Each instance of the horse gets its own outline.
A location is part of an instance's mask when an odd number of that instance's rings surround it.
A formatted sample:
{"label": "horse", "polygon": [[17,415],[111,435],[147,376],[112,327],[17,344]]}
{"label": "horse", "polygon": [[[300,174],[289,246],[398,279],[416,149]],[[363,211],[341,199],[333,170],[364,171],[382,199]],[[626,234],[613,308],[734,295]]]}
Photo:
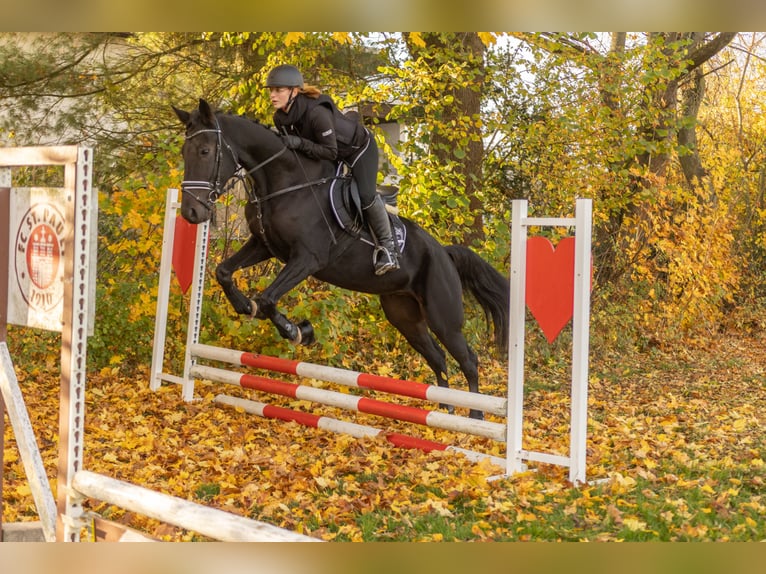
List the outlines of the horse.
{"label": "horse", "polygon": [[[215,110],[201,97],[197,108],[189,112],[171,106],[186,129],[182,152],[184,167],[180,214],[190,223],[199,224],[212,218],[215,201],[238,181],[245,182],[249,198],[244,210],[251,235],[239,250],[216,267],[215,276],[236,313],[271,321],[281,336],[297,345],[315,342],[313,328],[306,319],[295,324],[277,309],[279,299],[310,276],[344,289],[377,295],[386,318],[427,362],[439,386],[448,387],[446,355],[439,341],[457,362],[471,392],[479,392],[478,358],[463,335],[464,318],[463,289],[472,294],[494,329],[494,341],[500,351],[507,347],[509,332],[509,280],[471,249],[458,245],[444,246],[415,222],[401,216],[407,243],[400,255],[400,268],[377,277],[373,269],[373,245],[346,232],[335,218],[327,190],[338,177],[335,162],[315,160],[285,147],[281,137],[271,128],[250,118]],[[275,257],[284,264],[273,282],[252,298],[245,296],[232,279],[235,272]],[[483,412],[471,409],[468,417],[482,419]],[[452,405],[439,405],[453,413]]]}

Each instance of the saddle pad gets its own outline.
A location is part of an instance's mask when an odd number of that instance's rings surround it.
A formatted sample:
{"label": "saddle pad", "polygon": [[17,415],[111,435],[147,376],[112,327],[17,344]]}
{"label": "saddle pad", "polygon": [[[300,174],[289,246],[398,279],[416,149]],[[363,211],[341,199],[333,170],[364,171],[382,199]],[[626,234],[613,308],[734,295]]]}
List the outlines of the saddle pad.
{"label": "saddle pad", "polygon": [[[350,235],[370,245],[375,245],[362,214],[356,186],[351,176],[342,176],[333,180],[329,188],[329,198],[331,209],[340,227]],[[404,252],[406,241],[406,228],[399,216],[388,212],[389,220],[392,227],[395,242],[400,253]]]}

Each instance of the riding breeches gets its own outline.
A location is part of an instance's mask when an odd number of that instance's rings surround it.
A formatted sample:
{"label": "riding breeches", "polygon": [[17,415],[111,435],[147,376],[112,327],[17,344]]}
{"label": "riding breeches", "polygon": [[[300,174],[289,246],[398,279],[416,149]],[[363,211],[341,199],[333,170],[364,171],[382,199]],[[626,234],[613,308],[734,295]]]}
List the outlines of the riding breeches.
{"label": "riding breeches", "polygon": [[369,137],[364,147],[355,155],[344,160],[351,170],[352,176],[356,182],[361,200],[363,209],[367,208],[377,199],[377,186],[378,158],[379,154],[378,147],[373,135],[368,132]]}

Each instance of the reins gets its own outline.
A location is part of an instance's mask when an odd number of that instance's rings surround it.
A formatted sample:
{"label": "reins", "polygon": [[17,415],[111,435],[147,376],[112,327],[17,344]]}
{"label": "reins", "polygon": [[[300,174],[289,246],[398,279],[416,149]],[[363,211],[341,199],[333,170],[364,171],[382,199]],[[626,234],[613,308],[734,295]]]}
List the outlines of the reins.
{"label": "reins", "polygon": [[[216,133],[218,141],[216,156],[215,181],[184,180],[181,184],[182,191],[189,190],[210,190],[207,202],[208,207],[222,195],[230,190],[232,184],[226,183],[222,188],[219,180],[220,174],[220,167],[221,149],[225,146],[231,154],[236,166],[235,175],[231,178],[244,182],[246,178],[267,165],[285,153],[288,148],[284,147],[257,165],[247,170],[241,165],[235,152],[222,136],[222,132],[216,118],[216,128],[207,128],[198,130],[191,134],[186,136],[187,140],[203,133]],[[295,185],[259,197],[248,189],[248,195],[250,203],[264,202],[288,193],[316,185],[321,185],[336,179],[341,179],[345,176],[334,175]],[[204,201],[191,194],[197,200],[205,205]]]}
{"label": "reins", "polygon": [[321,185],[337,179],[342,179],[347,176],[341,176],[333,175],[335,176],[326,177],[311,181],[291,186],[260,197],[255,196],[251,201],[251,203],[261,203],[279,196],[308,187],[312,187],[316,185]]}
{"label": "reins", "polygon": [[[278,151],[253,167],[247,170],[240,163],[236,153],[225,139],[216,116],[215,121],[215,128],[203,128],[188,135],[184,138],[188,140],[204,133],[215,133],[217,137],[214,177],[214,181],[185,180],[180,183],[182,191],[200,190],[209,191],[207,199],[202,199],[191,193],[187,194],[192,198],[209,209],[213,207],[218,198],[230,190],[234,184],[229,181],[234,180],[242,182],[248,197],[248,201],[255,206],[259,227],[258,231],[264,241],[268,244],[262,220],[263,216],[261,204],[277,197],[306,188],[311,188],[313,193],[314,186],[321,185],[337,179],[342,179],[347,176],[334,175],[290,186],[262,196],[257,196],[252,179],[252,175],[285,153],[288,149],[285,145]],[[235,171],[233,177],[221,187],[220,172],[222,149],[225,147],[230,153],[235,165]],[[335,236],[323,213],[324,218],[330,232],[332,242],[336,243]],[[296,158],[299,163],[304,174],[303,166],[296,154]]]}

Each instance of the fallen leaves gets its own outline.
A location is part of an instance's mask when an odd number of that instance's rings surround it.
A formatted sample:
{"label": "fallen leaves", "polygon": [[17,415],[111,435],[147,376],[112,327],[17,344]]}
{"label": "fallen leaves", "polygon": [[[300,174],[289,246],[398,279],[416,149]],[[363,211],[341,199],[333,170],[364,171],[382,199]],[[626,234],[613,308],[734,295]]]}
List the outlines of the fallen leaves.
{"label": "fallen leaves", "polygon": [[[763,478],[766,455],[763,437],[766,408],[766,347],[762,341],[731,341],[707,354],[700,352],[668,365],[665,357],[623,358],[621,365],[593,364],[589,402],[588,477],[595,481],[575,489],[566,482],[566,469],[540,464],[509,478],[487,481],[502,470],[489,463],[474,464],[455,454],[395,449],[382,437],[357,439],[288,423],[254,418],[241,410],[222,408],[212,402],[218,390],[211,384],[198,384],[199,401],[183,403],[178,387],[166,386],[156,393],[149,391],[145,377],[125,378],[108,369],[88,376],[84,468],[327,540],[350,541],[393,540],[761,540],[766,538],[766,498]],[[568,389],[538,382],[530,371],[524,446],[531,450],[566,453],[568,437]],[[58,378],[40,373],[24,376],[24,392],[48,473],[55,488]],[[346,413],[284,398],[278,404],[342,418],[502,456],[505,446],[490,440]],[[36,514],[9,426],[6,432],[4,521],[33,520]],[[197,535],[91,500],[88,508],[165,540],[197,540]],[[500,395],[505,379],[501,362],[485,366],[486,392]],[[743,357],[740,368],[733,372],[720,357]]]}

